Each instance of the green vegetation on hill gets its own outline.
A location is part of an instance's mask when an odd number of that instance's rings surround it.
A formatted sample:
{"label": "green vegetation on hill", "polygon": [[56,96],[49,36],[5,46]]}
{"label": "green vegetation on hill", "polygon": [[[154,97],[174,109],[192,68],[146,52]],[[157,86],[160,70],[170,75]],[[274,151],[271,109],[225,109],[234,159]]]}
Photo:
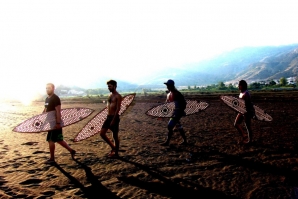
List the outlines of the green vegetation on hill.
{"label": "green vegetation on hill", "polygon": [[[251,90],[291,90],[295,89],[298,84],[298,77],[296,78],[296,82],[293,84],[289,84],[289,83],[286,78],[282,77],[281,79],[280,77],[279,83],[276,83],[276,82],[272,80],[267,83],[255,82],[248,85],[248,88]],[[183,89],[180,91],[187,92],[221,92],[225,91],[229,92],[238,91],[238,87],[231,84],[227,85],[224,84],[224,82],[218,82],[220,83],[216,84],[209,85],[205,87],[198,87],[194,86],[192,89],[191,86],[188,86],[188,89]]]}

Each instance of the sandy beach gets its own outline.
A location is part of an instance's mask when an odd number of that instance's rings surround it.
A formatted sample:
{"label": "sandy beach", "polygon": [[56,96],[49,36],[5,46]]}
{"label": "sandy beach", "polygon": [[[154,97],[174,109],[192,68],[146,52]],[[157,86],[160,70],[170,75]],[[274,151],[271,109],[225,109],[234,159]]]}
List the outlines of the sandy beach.
{"label": "sandy beach", "polygon": [[180,198],[289,198],[293,188],[298,186],[298,160],[297,156],[298,124],[298,92],[285,92],[281,94],[262,94],[252,95],[254,104],[266,110],[273,118],[273,122],[252,121],[252,127],[254,134],[254,143],[250,146],[245,146],[238,144],[240,138],[233,124],[237,113],[220,101],[219,96],[214,95],[210,96],[198,95],[184,96],[188,99],[195,99],[208,102],[210,106],[204,111],[181,119],[190,145],[184,146],[177,145],[181,140],[179,133],[175,133],[169,147],[163,147],[159,144],[165,140],[167,131],[166,127],[168,119],[153,118],[145,115],[145,111],[164,100],[165,96],[136,97],[135,102],[121,118],[120,127],[120,159],[107,159],[110,148],[103,141],[98,134],[81,142],[72,142],[73,138],[92,117],[106,106],[102,103],[71,101],[62,100],[62,108],[83,107],[94,109],[94,113],[84,120],[71,126],[65,127],[63,131],[65,140],[77,151],[76,160],[72,160],[68,151],[56,144],[56,159],[57,165],[48,165],[44,163],[49,157],[49,151],[45,133],[16,133],[11,130],[21,122],[43,111],[43,102],[35,102],[28,106],[16,102],[0,103],[0,198],[7,198],[138,198],[155,198],[159,199]]}

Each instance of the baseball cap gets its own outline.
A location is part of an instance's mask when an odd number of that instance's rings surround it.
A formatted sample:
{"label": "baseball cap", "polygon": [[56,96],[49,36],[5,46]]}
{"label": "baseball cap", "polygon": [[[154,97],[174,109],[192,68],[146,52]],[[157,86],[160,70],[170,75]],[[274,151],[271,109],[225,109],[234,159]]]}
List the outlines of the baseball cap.
{"label": "baseball cap", "polygon": [[175,84],[173,80],[169,79],[166,83],[165,81],[164,84],[169,85],[175,86],[173,85]]}

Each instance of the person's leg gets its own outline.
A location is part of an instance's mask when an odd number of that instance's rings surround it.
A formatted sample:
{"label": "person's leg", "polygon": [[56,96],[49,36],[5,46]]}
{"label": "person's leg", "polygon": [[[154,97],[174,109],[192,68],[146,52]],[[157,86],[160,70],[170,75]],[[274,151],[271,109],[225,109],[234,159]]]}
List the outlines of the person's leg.
{"label": "person's leg", "polygon": [[57,129],[51,132],[52,133],[51,136],[50,140],[54,142],[56,142],[61,145],[61,146],[65,148],[71,153],[72,157],[73,158],[74,158],[73,155],[74,156],[76,152],[71,148],[69,146],[64,140],[62,131],[62,127],[61,129]]}
{"label": "person's leg", "polygon": [[120,131],[116,130],[113,129],[112,134],[113,132],[114,147],[115,145],[114,150],[112,147],[112,150],[110,154],[109,153],[109,157],[119,156],[118,155],[120,144],[119,138],[118,136],[118,132]]}
{"label": "person's leg", "polygon": [[234,125],[240,135],[244,138],[246,135],[241,125],[241,124],[243,121],[244,117],[243,115],[239,113],[236,118],[235,121]]}
{"label": "person's leg", "polygon": [[54,153],[55,151],[55,143],[51,141],[48,141],[49,145],[50,155],[50,161],[54,161],[55,159]]}
{"label": "person's leg", "polygon": [[73,159],[74,159],[74,156],[76,153],[77,152],[70,147],[69,146],[64,140],[56,142],[61,145],[63,147],[67,149],[70,153]]}
{"label": "person's leg", "polygon": [[74,151],[64,140],[56,142],[66,149],[71,153]]}
{"label": "person's leg", "polygon": [[55,161],[55,154],[54,156],[55,150],[55,142],[53,140],[53,135],[54,135],[53,131],[48,131],[47,137],[46,140],[48,143],[49,144],[50,156],[49,162],[54,161]]}
{"label": "person's leg", "polygon": [[113,134],[113,137],[115,149],[113,150],[112,151],[110,155],[109,155],[110,157],[114,156],[118,156],[118,155],[120,144],[118,133],[119,133],[119,126],[120,120],[119,116],[116,120],[115,124],[110,128]]}
{"label": "person's leg", "polygon": [[242,137],[243,134],[243,130],[241,126],[241,124],[243,120],[243,115],[239,113],[236,117],[234,124],[234,126]]}
{"label": "person's leg", "polygon": [[120,143],[118,135],[118,130],[117,132],[113,132],[113,136],[115,148],[116,153],[118,153],[120,145]]}
{"label": "person's leg", "polygon": [[114,145],[111,141],[106,135],[106,134],[108,130],[107,128],[102,128],[100,132],[100,136],[104,139],[103,140],[107,141],[105,142],[109,144],[109,146],[113,149],[111,150],[115,150],[115,146]]}
{"label": "person's leg", "polygon": [[245,115],[245,125],[247,130],[248,136],[248,138],[247,143],[248,143],[252,142],[253,136],[252,130],[251,127],[251,118],[249,116]]}
{"label": "person's leg", "polygon": [[176,126],[178,129],[178,130],[180,133],[183,139],[184,140],[180,143],[178,144],[183,145],[187,144],[187,139],[185,133],[185,132],[182,125],[181,126],[180,120],[176,125]]}
{"label": "person's leg", "polygon": [[168,127],[167,125],[168,130],[168,134],[167,138],[165,142],[160,145],[164,146],[168,146],[170,142],[170,140],[173,134],[173,130],[176,124],[175,118],[171,118],[168,123]]}

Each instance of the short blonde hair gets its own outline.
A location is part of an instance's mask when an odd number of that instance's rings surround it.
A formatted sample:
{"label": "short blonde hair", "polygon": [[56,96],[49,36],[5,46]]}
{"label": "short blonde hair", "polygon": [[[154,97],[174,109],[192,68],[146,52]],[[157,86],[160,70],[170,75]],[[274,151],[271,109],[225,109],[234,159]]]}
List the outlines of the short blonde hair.
{"label": "short blonde hair", "polygon": [[52,83],[48,83],[45,85],[49,85],[54,89],[55,89],[55,85]]}

